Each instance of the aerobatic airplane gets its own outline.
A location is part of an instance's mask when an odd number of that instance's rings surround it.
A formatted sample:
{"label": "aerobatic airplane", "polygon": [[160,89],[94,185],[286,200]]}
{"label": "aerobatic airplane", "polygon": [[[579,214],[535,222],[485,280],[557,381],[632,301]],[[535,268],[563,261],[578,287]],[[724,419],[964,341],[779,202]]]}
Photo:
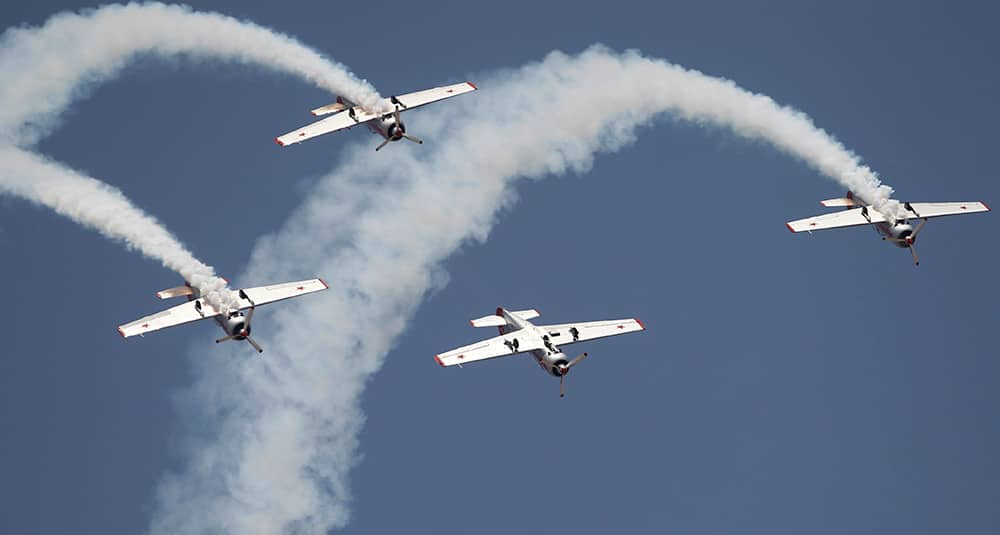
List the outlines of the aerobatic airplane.
{"label": "aerobatic airplane", "polygon": [[[786,225],[792,233],[871,224],[885,240],[902,248],[909,249],[915,265],[919,265],[919,259],[914,249],[915,240],[929,218],[954,215],[959,215],[990,211],[989,205],[981,201],[967,202],[949,202],[903,203],[908,216],[902,220],[888,221],[883,215],[872,208],[870,204],[849,191],[846,197],[821,201],[821,205],[828,207],[846,207],[843,211],[788,222]],[[923,219],[915,228],[908,222],[911,216],[915,219]]]}
{"label": "aerobatic airplane", "polygon": [[144,334],[166,328],[208,318],[214,318],[227,335],[215,341],[218,343],[231,340],[245,340],[260,353],[264,351],[250,336],[252,319],[255,307],[262,305],[328,289],[327,284],[321,279],[306,280],[238,290],[239,309],[225,311],[219,310],[209,303],[202,299],[198,290],[187,284],[158,292],[159,299],[187,296],[188,302],[118,327],[119,332],[124,338]]}
{"label": "aerobatic airplane", "polygon": [[498,327],[501,336],[492,338],[437,355],[434,359],[442,366],[453,366],[498,357],[530,352],[542,369],[552,375],[560,378],[560,397],[564,396],[564,378],[571,368],[587,357],[586,352],[570,360],[560,348],[574,343],[645,330],[641,321],[635,318],[627,319],[536,326],[528,321],[541,315],[537,310],[507,311],[501,307],[497,309],[495,314],[471,320],[472,327]]}
{"label": "aerobatic airplane", "polygon": [[378,151],[391,141],[398,141],[404,138],[422,145],[422,140],[406,133],[406,128],[401,119],[401,111],[411,110],[427,104],[477,90],[476,86],[470,82],[429,89],[391,97],[383,101],[394,107],[394,111],[382,114],[370,112],[342,97],[338,97],[335,103],[311,110],[314,117],[333,113],[334,115],[310,124],[299,129],[275,138],[278,144],[284,146],[300,142],[321,135],[364,124],[374,133],[379,135],[385,140],[374,150]]}

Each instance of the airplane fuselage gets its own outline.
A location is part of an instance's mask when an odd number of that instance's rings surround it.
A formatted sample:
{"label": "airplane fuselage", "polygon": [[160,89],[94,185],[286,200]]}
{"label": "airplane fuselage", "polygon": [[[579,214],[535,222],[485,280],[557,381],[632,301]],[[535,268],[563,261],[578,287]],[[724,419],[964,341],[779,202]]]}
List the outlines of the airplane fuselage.
{"label": "airplane fuselage", "polygon": [[[227,316],[215,316],[215,321],[224,331],[227,336],[231,336],[237,340],[245,340],[250,333],[250,328],[246,326],[246,320],[245,313],[241,311],[231,311]],[[192,294],[188,296],[188,301],[196,301],[201,298],[196,294]]]}
{"label": "airplane fuselage", "polygon": [[505,318],[510,325],[498,327],[501,335],[511,333],[510,347],[516,351],[518,335],[523,333],[536,336],[542,340],[545,345],[543,349],[537,349],[530,352],[538,364],[545,372],[557,377],[565,375],[568,371],[569,358],[557,346],[548,333],[529,322],[507,312],[501,308],[496,311]]}
{"label": "airplane fuselage", "polygon": [[400,141],[405,133],[405,126],[401,120],[397,122],[395,115],[391,113],[369,121],[367,125],[372,132],[389,141]]}
{"label": "airplane fuselage", "polygon": [[886,238],[891,238],[893,239],[889,242],[901,248],[907,248],[915,242],[915,238],[912,237],[913,233],[913,227],[909,223],[903,222],[899,222],[892,224],[883,222],[876,225],[877,230]]}
{"label": "airplane fuselage", "polygon": [[[896,246],[904,249],[909,247],[915,243],[914,230],[912,226],[906,220],[893,222],[881,222],[874,225],[876,229],[883,237],[883,239]],[[869,202],[863,198],[852,192],[848,192],[847,197],[857,202],[861,206],[870,206]]]}

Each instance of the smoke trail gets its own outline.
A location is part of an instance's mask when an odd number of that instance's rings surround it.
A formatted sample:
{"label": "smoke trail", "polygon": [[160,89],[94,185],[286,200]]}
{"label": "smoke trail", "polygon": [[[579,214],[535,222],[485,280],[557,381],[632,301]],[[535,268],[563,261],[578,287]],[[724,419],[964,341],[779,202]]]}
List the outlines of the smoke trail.
{"label": "smoke trail", "polygon": [[148,257],[160,259],[164,266],[177,272],[194,286],[199,288],[211,304],[236,305],[235,298],[227,291],[225,281],[216,276],[212,268],[195,259],[175,237],[168,232],[156,219],[137,208],[117,189],[32,153],[17,148],[0,146],[0,181],[9,192],[31,200],[98,232],[109,238],[121,240],[130,248],[138,251]]}
{"label": "smoke trail", "polygon": [[[151,3],[108,6],[78,14],[66,13],[54,16],[41,27],[10,29],[0,36],[0,70],[5,76],[0,88],[0,139],[13,146],[29,147],[52,130],[67,107],[95,84],[111,78],[140,54],[222,59],[257,65],[295,76],[373,107],[381,98],[371,86],[355,78],[344,68],[291,38],[259,26],[214,13],[197,13],[186,7]],[[131,247],[173,269],[201,291],[209,303],[223,309],[236,304],[236,297],[210,267],[198,261],[161,224],[130,203],[119,190],[39,157],[11,148],[2,148],[5,157],[0,160],[0,193],[16,194],[46,206],[113,239],[123,240]]]}
{"label": "smoke trail", "polygon": [[11,142],[23,145],[34,143],[56,126],[57,117],[71,102],[96,83],[111,78],[139,54],[154,54],[164,57],[183,56],[198,59],[220,59],[245,63],[292,75],[369,107],[378,107],[381,97],[369,84],[354,77],[347,68],[332,61],[292,38],[254,24],[216,13],[195,12],[186,6],[146,3],[108,6],[81,13],[64,13],[53,16],[42,27],[9,29],[0,38],[0,72],[4,72],[4,83],[0,85],[0,133],[14,137]]}
{"label": "smoke trail", "polygon": [[267,358],[247,367],[230,359],[194,358],[197,380],[185,397],[184,420],[198,423],[184,471],[164,477],[151,529],[153,533],[202,532],[315,533],[347,525],[350,510],[349,471],[357,459],[358,433],[365,420],[358,403],[367,379],[378,370],[425,294],[446,279],[439,264],[464,242],[485,240],[500,210],[512,201],[512,185],[519,179],[588,171],[596,154],[618,150],[636,139],[636,128],[665,113],[699,124],[725,128],[743,137],[766,141],[854,190],[888,202],[888,191],[858,159],[801,113],[744,90],[729,82],[633,53],[617,54],[596,46],[576,57],[553,52],[544,61],[482,81],[476,96],[431,107],[410,121],[432,141],[418,148],[402,143],[374,159],[368,146],[355,148],[331,174],[322,179],[304,204],[279,232],[258,241],[249,268],[251,279],[269,280],[317,273],[327,278],[331,290],[274,309],[274,320],[257,328],[270,350]]}

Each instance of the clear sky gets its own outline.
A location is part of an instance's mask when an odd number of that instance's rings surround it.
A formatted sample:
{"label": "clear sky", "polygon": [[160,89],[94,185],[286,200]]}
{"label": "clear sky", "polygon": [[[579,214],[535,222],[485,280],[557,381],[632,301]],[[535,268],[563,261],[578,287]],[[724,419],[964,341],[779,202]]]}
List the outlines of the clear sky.
{"label": "clear sky", "polygon": [[[995,533],[1000,531],[1000,364],[997,360],[997,214],[933,220],[920,237],[921,266],[865,228],[804,235],[788,234],[783,222],[822,212],[817,200],[843,195],[839,185],[763,144],[664,118],[640,129],[637,143],[597,158],[588,172],[517,184],[518,202],[503,211],[487,242],[468,244],[445,262],[448,284],[428,296],[363,394],[359,465],[351,472],[352,532],[511,533],[559,530],[578,533]],[[576,54],[594,43],[641,52],[724,78],[804,111],[876,169],[903,201],[1000,200],[996,175],[999,8],[986,2],[672,2],[512,2],[494,3],[193,3],[283,31],[345,64],[387,94],[472,79],[539,60],[554,49]],[[176,274],[42,208],[0,196],[0,277],[7,282],[0,354],[0,531],[7,533],[137,533],[148,528],[163,475],[186,465],[184,394],[205,358],[252,366],[259,358],[243,344],[213,345],[218,328],[202,324],[122,341],[114,327],[162,307],[152,292],[177,284]],[[359,129],[281,150],[271,139],[308,121],[308,111],[331,97],[296,80],[240,66],[195,65],[144,60],[73,108],[62,127],[39,145],[43,153],[119,187],[223,274],[243,274],[258,238],[279,228],[350,146],[379,142]],[[568,398],[524,356],[457,369],[439,369],[432,355],[494,333],[470,328],[467,322],[500,306],[540,309],[546,323],[638,316],[648,331],[587,345],[590,356],[567,380]],[[0,26],[40,25],[50,14],[91,4],[45,1],[0,7]],[[421,110],[406,122],[419,137]],[[302,275],[333,277],[304,264]],[[269,329],[264,313],[254,332]]]}

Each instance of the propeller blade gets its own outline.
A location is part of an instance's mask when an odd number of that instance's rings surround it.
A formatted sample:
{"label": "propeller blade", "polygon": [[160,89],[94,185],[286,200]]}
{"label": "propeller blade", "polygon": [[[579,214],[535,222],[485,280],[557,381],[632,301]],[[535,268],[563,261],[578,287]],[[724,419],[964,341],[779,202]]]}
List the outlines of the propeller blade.
{"label": "propeller blade", "polygon": [[914,231],[911,236],[914,240],[916,237],[920,232],[926,223],[927,223],[928,219],[924,218],[918,225]]}
{"label": "propeller blade", "polygon": [[219,343],[226,341],[231,340],[237,335],[231,335],[215,340],[217,341],[214,342]]}
{"label": "propeller blade", "polygon": [[422,140],[413,136],[407,134],[403,134],[403,137],[409,140],[418,144],[423,144]]}
{"label": "propeller blade", "polygon": [[389,143],[389,139],[385,139],[375,150],[376,152],[383,148],[383,147]]}
{"label": "propeller blade", "polygon": [[913,257],[914,262],[915,266],[919,266],[919,259],[917,254],[912,244],[908,247]]}
{"label": "propeller blade", "polygon": [[262,353],[264,351],[263,350],[253,339],[248,336],[245,339],[256,349],[258,353]]}
{"label": "propeller blade", "polygon": [[255,306],[251,306],[248,311],[247,314],[244,327],[245,330],[248,331],[250,330],[250,326],[253,315],[255,310]]}
{"label": "propeller blade", "polygon": [[567,371],[588,356],[588,353],[585,352],[580,355],[572,360],[567,364]]}
{"label": "propeller blade", "polygon": [[564,375],[560,375],[560,398],[563,398],[565,394],[564,387]]}

